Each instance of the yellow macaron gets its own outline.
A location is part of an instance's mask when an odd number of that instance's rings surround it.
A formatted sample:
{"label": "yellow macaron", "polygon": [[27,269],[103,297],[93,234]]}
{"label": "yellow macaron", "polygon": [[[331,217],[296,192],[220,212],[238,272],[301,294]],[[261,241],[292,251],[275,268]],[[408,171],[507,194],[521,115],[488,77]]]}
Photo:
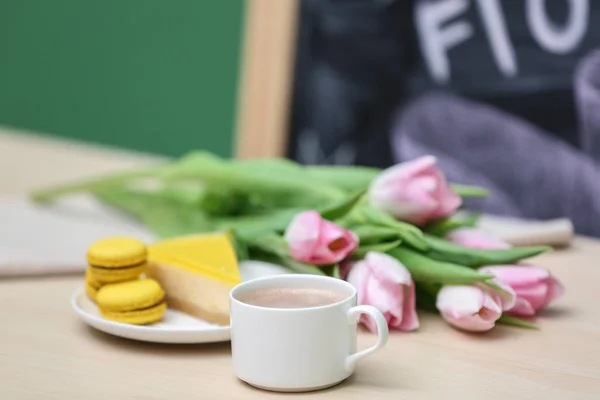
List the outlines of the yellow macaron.
{"label": "yellow macaron", "polygon": [[87,253],[87,259],[93,276],[97,280],[103,283],[110,283],[124,281],[138,278],[145,271],[147,266],[146,261],[147,252],[145,244],[137,239],[124,237],[115,237],[97,241],[90,246]]}
{"label": "yellow macaron", "polygon": [[98,291],[102,286],[101,282],[96,279],[95,278],[92,273],[89,267],[86,271],[85,278],[85,290],[89,298],[95,301],[96,296]]}
{"label": "yellow macaron", "polygon": [[131,324],[148,324],[160,320],[166,311],[166,298],[165,293],[161,286],[154,279],[142,279],[130,281],[109,284],[102,287],[97,294],[96,299],[101,315],[105,318],[113,321]]}

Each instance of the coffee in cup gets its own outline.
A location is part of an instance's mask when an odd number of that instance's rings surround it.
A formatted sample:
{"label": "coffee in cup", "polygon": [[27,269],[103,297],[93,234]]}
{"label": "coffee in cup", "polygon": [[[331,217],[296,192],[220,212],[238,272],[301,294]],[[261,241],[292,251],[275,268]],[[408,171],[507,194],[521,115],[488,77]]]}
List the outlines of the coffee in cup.
{"label": "coffee in cup", "polygon": [[239,300],[247,304],[261,307],[274,308],[282,308],[287,309],[325,306],[337,303],[345,299],[347,295],[330,290],[307,288],[279,287],[260,289],[240,296]]}

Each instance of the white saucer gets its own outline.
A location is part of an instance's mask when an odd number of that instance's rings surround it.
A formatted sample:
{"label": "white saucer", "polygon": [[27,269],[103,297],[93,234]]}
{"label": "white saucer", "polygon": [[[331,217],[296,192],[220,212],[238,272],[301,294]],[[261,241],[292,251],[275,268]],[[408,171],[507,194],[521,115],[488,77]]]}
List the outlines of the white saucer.
{"label": "white saucer", "polygon": [[[206,343],[228,341],[230,337],[230,326],[219,326],[187,315],[172,309],[168,309],[163,319],[155,324],[147,325],[133,325],[110,321],[101,317],[96,304],[87,297],[83,288],[78,288],[71,297],[71,304],[78,316],[87,324],[106,333],[125,338],[148,342],[167,343]],[[240,272],[244,281],[266,276],[290,273],[288,269],[278,265],[255,261],[240,262]]]}

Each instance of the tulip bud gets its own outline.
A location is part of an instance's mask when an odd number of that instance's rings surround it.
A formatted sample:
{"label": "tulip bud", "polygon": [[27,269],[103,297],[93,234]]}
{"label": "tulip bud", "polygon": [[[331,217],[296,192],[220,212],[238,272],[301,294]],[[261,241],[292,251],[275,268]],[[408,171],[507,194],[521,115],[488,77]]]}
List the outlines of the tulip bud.
{"label": "tulip bud", "polygon": [[521,316],[534,316],[538,310],[542,309],[547,306],[550,302],[562,295],[564,291],[563,287],[558,280],[553,277],[548,270],[540,267],[529,265],[506,265],[502,266],[488,266],[480,269],[479,271],[485,274],[493,275],[512,288],[517,296],[515,305],[506,313]]}
{"label": "tulip bud", "polygon": [[467,331],[478,332],[488,331],[494,327],[496,322],[502,314],[502,312],[513,307],[515,303],[515,294],[511,288],[498,281],[495,283],[505,290],[506,294],[501,294],[490,287],[482,284],[473,285],[455,286],[451,285],[442,287],[437,296],[436,305],[442,316],[449,324],[459,329]]}
{"label": "tulip bud", "polygon": [[387,212],[399,219],[420,225],[434,219],[445,217],[455,212],[461,203],[461,199],[449,186],[444,175],[436,165],[437,159],[432,156],[424,156],[414,160],[398,164],[385,170],[373,180],[369,189],[368,198],[371,205]]}
{"label": "tulip bud", "polygon": [[[357,289],[358,303],[362,305],[370,305],[379,309],[387,320],[389,328],[404,331],[416,330],[419,326],[419,322],[416,310],[414,283],[408,270],[396,259],[384,253],[368,252],[363,260],[357,262],[351,267],[346,280]],[[369,330],[375,332],[376,328],[374,322],[364,315],[361,320]]]}
{"label": "tulip bud", "polygon": [[460,228],[450,232],[446,237],[446,239],[458,245],[470,248],[479,249],[506,249],[511,248],[511,245],[479,229],[473,228]]}
{"label": "tulip bud", "polygon": [[318,212],[314,211],[306,211],[297,215],[288,226],[285,232],[285,238],[289,244],[291,256],[295,259],[302,262],[318,265],[326,265],[338,263],[343,260],[349,255],[358,247],[359,241],[357,236],[353,232],[346,230],[335,224],[322,218]]}

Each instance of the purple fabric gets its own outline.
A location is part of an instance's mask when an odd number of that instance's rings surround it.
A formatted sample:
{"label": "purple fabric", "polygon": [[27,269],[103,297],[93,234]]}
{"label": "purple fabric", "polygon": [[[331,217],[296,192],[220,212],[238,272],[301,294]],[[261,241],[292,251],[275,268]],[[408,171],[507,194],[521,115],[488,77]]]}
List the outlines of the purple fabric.
{"label": "purple fabric", "polygon": [[596,162],[600,160],[600,50],[595,50],[581,61],[575,77],[575,96],[580,125],[580,140],[581,146],[586,153],[596,158]]}
{"label": "purple fabric", "polygon": [[492,189],[493,195],[488,199],[470,206],[493,214],[545,219],[563,217],[571,218],[578,232],[600,237],[600,167],[588,154],[600,154],[600,52],[596,52],[583,60],[576,77],[575,83],[584,152],[556,138],[550,134],[516,117],[485,105],[446,93],[432,93],[421,97],[402,110],[392,134],[392,148],[396,161],[408,160],[425,154],[433,154],[439,158],[440,165],[450,180],[461,183],[481,185]]}

